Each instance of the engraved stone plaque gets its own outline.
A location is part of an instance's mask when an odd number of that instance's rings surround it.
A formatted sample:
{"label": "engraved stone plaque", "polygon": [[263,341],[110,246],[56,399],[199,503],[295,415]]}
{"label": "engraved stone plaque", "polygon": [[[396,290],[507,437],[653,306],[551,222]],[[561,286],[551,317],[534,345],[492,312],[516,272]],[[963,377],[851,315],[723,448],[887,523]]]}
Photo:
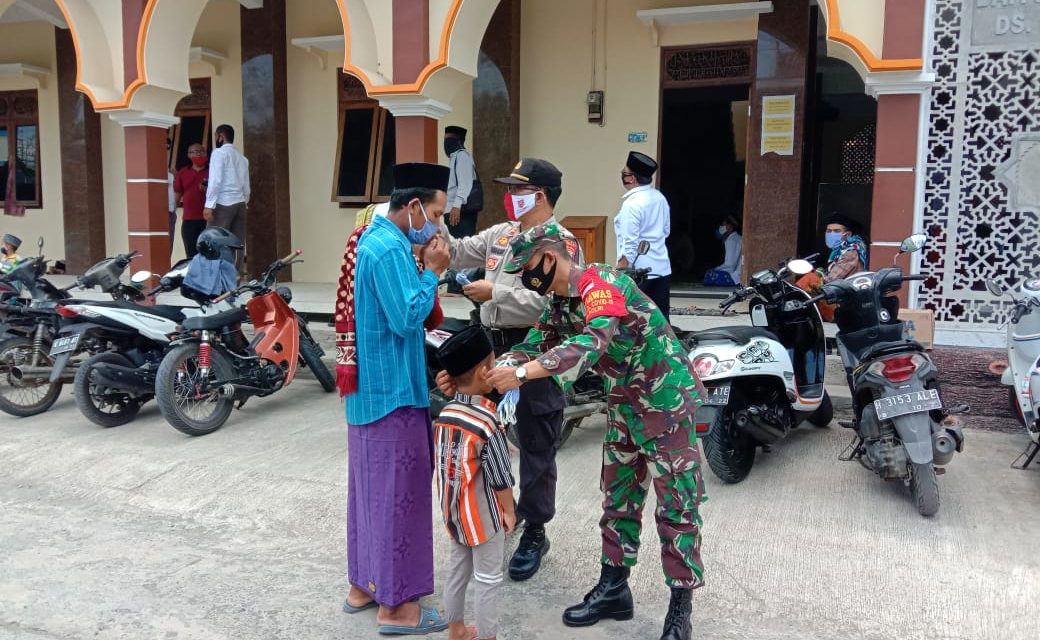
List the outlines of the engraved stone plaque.
{"label": "engraved stone plaque", "polygon": [[1031,211],[1040,213],[1040,132],[1018,134],[1013,136],[1011,154],[1008,161],[998,167],[995,173],[998,179],[1008,190],[1008,208],[1013,211]]}
{"label": "engraved stone plaque", "polygon": [[1034,48],[1040,46],[1040,0],[967,0],[972,12],[971,46],[997,50],[1005,50],[1025,48]]}

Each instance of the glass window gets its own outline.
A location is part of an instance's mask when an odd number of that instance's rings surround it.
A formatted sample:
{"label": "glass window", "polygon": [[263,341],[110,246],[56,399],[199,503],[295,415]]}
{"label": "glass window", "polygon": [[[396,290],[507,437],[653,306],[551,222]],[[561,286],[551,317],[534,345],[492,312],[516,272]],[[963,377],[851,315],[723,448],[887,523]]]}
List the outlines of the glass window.
{"label": "glass window", "polygon": [[0,201],[7,201],[9,180],[14,182],[14,203],[25,207],[42,208],[42,196],[37,91],[22,91],[0,92]]}
{"label": "glass window", "polygon": [[392,168],[395,163],[395,134],[393,116],[366,95],[363,85],[354,77],[341,72],[339,78],[339,118],[338,145],[333,184],[333,200],[342,203],[354,203],[361,204],[386,201],[392,189],[393,177]]}

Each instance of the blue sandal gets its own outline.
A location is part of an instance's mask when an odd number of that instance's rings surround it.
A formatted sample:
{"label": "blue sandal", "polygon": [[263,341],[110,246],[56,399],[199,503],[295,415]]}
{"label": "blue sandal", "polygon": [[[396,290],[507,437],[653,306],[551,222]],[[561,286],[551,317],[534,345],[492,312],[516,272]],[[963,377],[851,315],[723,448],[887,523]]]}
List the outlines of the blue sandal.
{"label": "blue sandal", "polygon": [[383,635],[424,635],[443,631],[448,628],[448,623],[442,618],[437,610],[423,607],[421,607],[421,614],[419,623],[415,626],[399,625],[379,625],[378,632]]}
{"label": "blue sandal", "polygon": [[354,614],[378,607],[378,604],[374,599],[359,607],[350,606],[348,599],[345,599],[343,605],[343,612],[350,614]]}

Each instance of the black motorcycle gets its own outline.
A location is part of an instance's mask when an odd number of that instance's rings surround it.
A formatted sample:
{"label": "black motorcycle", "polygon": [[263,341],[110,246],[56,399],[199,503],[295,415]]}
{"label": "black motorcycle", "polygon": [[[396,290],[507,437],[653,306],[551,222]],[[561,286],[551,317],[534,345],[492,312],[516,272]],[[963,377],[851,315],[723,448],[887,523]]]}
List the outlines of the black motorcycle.
{"label": "black motorcycle", "polygon": [[[899,300],[894,296],[906,282],[924,280],[924,275],[905,275],[898,266],[871,272],[861,272],[823,286],[823,292],[805,304],[821,301],[839,305],[835,318],[838,328],[837,343],[853,398],[854,422],[842,425],[853,428],[857,435],[842,460],[858,460],[884,480],[898,480],[908,483],[919,514],[933,516],[941,506],[937,477],[956,452],[963,451],[964,438],[960,425],[947,417],[967,410],[966,406],[946,407],[941,394],[937,369],[922,345],[908,337],[906,324],[898,319]],[[918,251],[928,239],[923,234],[904,239],[899,253]]]}

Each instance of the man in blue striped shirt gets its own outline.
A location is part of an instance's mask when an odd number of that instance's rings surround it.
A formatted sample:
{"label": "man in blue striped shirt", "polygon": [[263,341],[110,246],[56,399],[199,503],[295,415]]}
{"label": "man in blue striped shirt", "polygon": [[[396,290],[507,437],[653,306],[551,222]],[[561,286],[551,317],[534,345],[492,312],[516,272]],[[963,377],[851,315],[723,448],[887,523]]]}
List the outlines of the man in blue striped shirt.
{"label": "man in blue striped shirt", "polygon": [[[348,487],[348,568],[351,589],[343,608],[349,613],[378,606],[379,633],[402,634],[430,633],[444,630],[448,626],[435,609],[420,607],[418,599],[433,593],[432,504],[433,447],[426,377],[423,321],[432,311],[439,277],[451,261],[447,244],[436,236],[447,202],[448,167],[413,162],[394,167],[395,185],[387,217],[376,216],[358,240],[354,290],[358,377],[358,391],[347,398],[349,466]],[[412,245],[423,246],[424,271],[417,273]]]}

